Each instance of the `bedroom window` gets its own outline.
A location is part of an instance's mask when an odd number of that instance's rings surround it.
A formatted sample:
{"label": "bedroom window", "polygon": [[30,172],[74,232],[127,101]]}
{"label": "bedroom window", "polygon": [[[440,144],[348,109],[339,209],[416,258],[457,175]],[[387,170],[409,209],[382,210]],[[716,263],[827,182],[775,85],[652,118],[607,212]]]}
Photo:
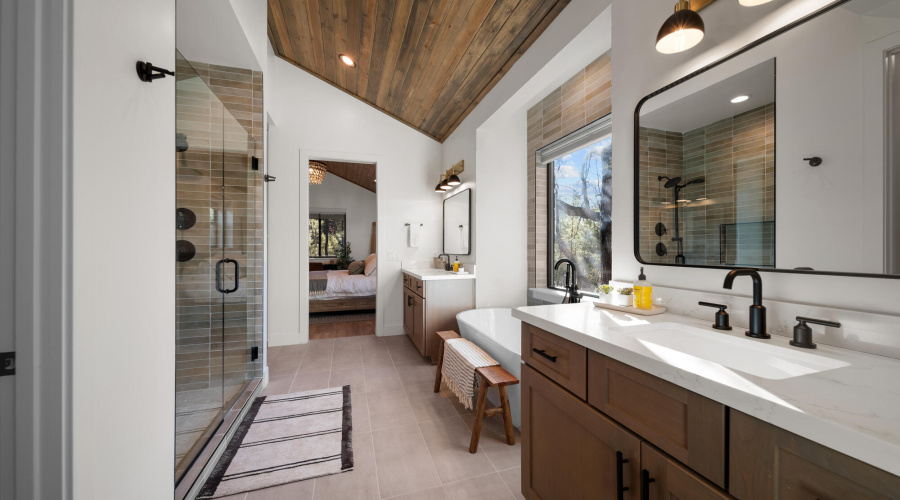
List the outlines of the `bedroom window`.
{"label": "bedroom window", "polygon": [[309,257],[314,258],[337,257],[337,252],[339,248],[343,247],[345,239],[346,214],[311,213],[309,217]]}
{"label": "bedroom window", "polygon": [[608,284],[612,274],[611,252],[612,218],[612,153],[611,114],[602,118],[538,151],[539,159],[548,168],[548,283],[551,288],[562,288],[565,277],[564,266],[557,272],[552,268],[559,259],[569,259],[576,264],[578,275],[578,287],[586,293],[596,293],[601,284]]}

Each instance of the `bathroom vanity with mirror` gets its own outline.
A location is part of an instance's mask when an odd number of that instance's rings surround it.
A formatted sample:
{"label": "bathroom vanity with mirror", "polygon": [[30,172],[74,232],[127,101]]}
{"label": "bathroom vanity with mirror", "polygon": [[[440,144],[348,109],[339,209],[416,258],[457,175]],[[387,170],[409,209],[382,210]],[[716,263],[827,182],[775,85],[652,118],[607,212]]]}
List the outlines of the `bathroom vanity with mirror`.
{"label": "bathroom vanity with mirror", "polygon": [[900,276],[900,133],[900,58],[900,1],[853,0],[835,3],[778,33],[759,41],[642,99],[635,110],[635,254],[641,263],[703,267],[745,267],[784,272]]}
{"label": "bathroom vanity with mirror", "polygon": [[598,309],[587,303],[517,308],[512,315],[522,321],[522,492],[528,500],[592,498],[617,499],[688,499],[797,500],[900,499],[900,405],[894,381],[900,374],[900,360],[825,346],[813,353],[789,346],[787,337],[763,341],[746,338],[741,331],[723,333],[712,329],[708,322],[670,314],[637,319],[632,315]]}

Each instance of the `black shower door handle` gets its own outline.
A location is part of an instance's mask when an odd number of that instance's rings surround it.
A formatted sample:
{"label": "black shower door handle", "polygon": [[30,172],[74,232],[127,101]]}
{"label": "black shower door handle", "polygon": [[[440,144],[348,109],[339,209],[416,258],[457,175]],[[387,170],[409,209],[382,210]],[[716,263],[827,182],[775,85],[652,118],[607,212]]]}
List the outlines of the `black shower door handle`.
{"label": "black shower door handle", "polygon": [[[238,290],[239,286],[239,271],[240,269],[238,261],[228,258],[219,260],[216,264],[216,289],[221,293],[229,294]],[[234,288],[228,289],[223,289],[221,282],[221,265],[226,263],[233,263],[235,268],[234,279],[235,279]]]}

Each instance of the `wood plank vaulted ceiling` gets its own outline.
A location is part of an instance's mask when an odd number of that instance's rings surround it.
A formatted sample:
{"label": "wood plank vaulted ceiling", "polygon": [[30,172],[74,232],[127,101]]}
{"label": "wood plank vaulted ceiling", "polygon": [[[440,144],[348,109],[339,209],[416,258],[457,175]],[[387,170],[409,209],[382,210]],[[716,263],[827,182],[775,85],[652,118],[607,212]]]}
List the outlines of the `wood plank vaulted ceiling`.
{"label": "wood plank vaulted ceiling", "polygon": [[372,192],[377,192],[376,173],[376,164],[329,161],[321,161],[327,165],[327,171],[326,175],[334,175],[348,181]]}
{"label": "wood plank vaulted ceiling", "polygon": [[[439,141],[443,142],[546,28],[570,0],[268,0],[268,36],[278,56]],[[349,55],[357,64],[353,69],[338,60],[339,53]]]}

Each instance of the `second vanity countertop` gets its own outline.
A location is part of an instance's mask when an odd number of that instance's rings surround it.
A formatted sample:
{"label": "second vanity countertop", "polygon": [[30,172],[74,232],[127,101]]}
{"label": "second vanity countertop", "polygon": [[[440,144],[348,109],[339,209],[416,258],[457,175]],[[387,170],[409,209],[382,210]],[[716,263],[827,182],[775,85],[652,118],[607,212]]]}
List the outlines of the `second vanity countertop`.
{"label": "second vanity countertop", "polygon": [[[591,303],[521,307],[511,313],[518,319],[679,386],[896,475],[900,476],[900,360],[822,345],[812,351],[789,346],[789,338],[774,335],[770,340],[755,340],[744,335],[745,328],[735,327],[730,333],[711,329],[712,313],[708,322],[669,313],[653,316],[639,316],[597,308]],[[715,335],[725,335],[806,354],[824,357],[836,367],[816,372],[792,375],[788,366],[783,376],[769,378],[753,375],[678,351],[678,332],[674,331],[664,346],[629,335],[627,330],[634,327],[647,331],[659,323],[675,323],[705,330]]]}
{"label": "second vanity countertop", "polygon": [[401,269],[402,272],[416,278],[424,281],[435,280],[450,280],[471,279],[475,279],[475,273],[470,271],[468,274],[458,274],[448,271],[438,269],[418,268],[412,268],[408,269]]}

